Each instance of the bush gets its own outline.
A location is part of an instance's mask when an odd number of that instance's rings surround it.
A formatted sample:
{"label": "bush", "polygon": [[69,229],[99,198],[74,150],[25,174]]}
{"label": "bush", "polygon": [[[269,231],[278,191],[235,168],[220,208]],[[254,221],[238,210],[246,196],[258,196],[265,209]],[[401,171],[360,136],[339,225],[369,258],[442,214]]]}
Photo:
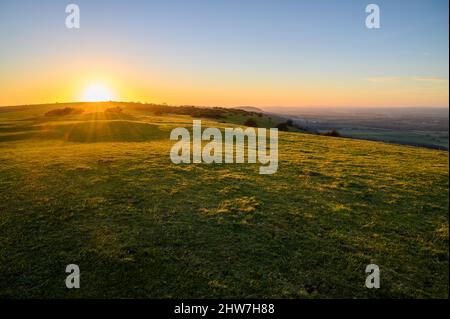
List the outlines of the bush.
{"label": "bush", "polygon": [[245,127],[246,126],[251,127],[258,127],[258,125],[256,121],[254,119],[250,118],[248,119],[244,122]]}
{"label": "bush", "polygon": [[122,113],[123,109],[122,111],[122,108],[118,107],[114,107],[110,108],[105,109],[105,111],[103,112],[108,113]]}
{"label": "bush", "polygon": [[76,109],[68,107],[65,108],[59,109],[55,109],[45,113],[45,116],[59,116],[72,115],[81,114],[85,111],[81,109]]}
{"label": "bush", "polygon": [[279,123],[276,127],[277,127],[279,131],[289,131],[289,128],[287,122],[281,122],[283,123]]}
{"label": "bush", "polygon": [[321,135],[325,136],[340,137],[341,137],[341,134],[336,130],[331,130],[333,131],[322,133]]}

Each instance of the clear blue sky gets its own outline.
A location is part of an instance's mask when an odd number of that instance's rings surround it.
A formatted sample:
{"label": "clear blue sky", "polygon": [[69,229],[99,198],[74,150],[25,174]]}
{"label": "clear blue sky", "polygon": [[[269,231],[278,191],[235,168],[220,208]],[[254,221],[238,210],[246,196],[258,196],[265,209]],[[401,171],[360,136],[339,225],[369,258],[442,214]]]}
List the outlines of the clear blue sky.
{"label": "clear blue sky", "polygon": [[[335,89],[342,85],[342,92],[353,92],[359,98],[369,91],[384,89],[382,81],[396,85],[403,95],[408,90],[427,90],[431,104],[448,104],[441,86],[448,83],[449,66],[448,61],[448,0],[391,0],[387,1],[335,0],[274,1],[254,0],[151,1],[89,0],[69,1],[47,0],[0,0],[0,90],[8,90],[19,74],[24,81],[24,87],[33,83],[32,71],[57,74],[48,68],[53,63],[65,63],[65,69],[73,62],[79,69],[88,68],[83,62],[89,60],[89,68],[99,67],[99,72],[106,76],[130,77],[129,83],[141,83],[134,96],[142,96],[145,90],[153,91],[142,99],[154,98],[178,102],[170,93],[187,99],[186,103],[214,104],[213,95],[217,96],[217,104],[275,104],[278,97],[281,104],[330,104],[326,100],[314,99],[307,91],[318,92],[321,85],[328,94],[336,94],[336,105],[347,102]],[[65,6],[70,3],[79,4],[81,11],[81,29],[76,31],[64,28]],[[381,30],[368,30],[365,26],[365,6],[370,3],[377,3],[381,9]],[[355,101],[360,104],[390,104],[385,95],[371,97],[371,102]],[[182,87],[188,87],[193,92],[205,92],[205,102],[197,97],[190,98]],[[20,100],[13,96],[0,102],[0,106]],[[226,98],[224,91],[235,92],[236,100]],[[267,103],[256,95],[267,93]],[[402,104],[396,96],[392,104]],[[110,65],[111,74],[104,74]],[[177,86],[170,82],[178,78]],[[159,77],[159,83],[152,75]],[[296,93],[303,90],[304,95]]]}

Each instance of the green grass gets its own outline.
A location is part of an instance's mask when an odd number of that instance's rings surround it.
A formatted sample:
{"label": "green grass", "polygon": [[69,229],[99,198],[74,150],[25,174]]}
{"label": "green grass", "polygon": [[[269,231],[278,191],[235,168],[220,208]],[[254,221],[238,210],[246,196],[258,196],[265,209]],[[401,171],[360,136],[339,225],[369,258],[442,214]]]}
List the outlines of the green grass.
{"label": "green grass", "polygon": [[448,132],[430,131],[431,132],[421,131],[401,131],[377,129],[351,129],[349,130],[340,130],[340,133],[346,136],[365,139],[383,141],[395,143],[439,147],[448,149],[449,145],[449,139]]}
{"label": "green grass", "polygon": [[[64,106],[36,106],[25,110],[18,108],[0,114],[0,297],[39,298],[120,297],[241,298],[448,298],[448,152],[373,142],[287,132],[279,132],[279,171],[273,175],[258,175],[259,164],[176,165],[171,163],[168,152],[174,143],[168,139],[171,129],[178,126],[190,127],[193,119],[188,116],[156,116],[149,112],[124,109],[124,114],[108,117],[97,104],[85,104],[89,114],[50,118],[43,115],[47,110]],[[381,288],[375,291],[365,288],[365,266],[370,263],[379,264],[381,271]],[[81,267],[81,289],[65,289],[65,265],[76,263]],[[204,119],[202,126],[231,126]]]}

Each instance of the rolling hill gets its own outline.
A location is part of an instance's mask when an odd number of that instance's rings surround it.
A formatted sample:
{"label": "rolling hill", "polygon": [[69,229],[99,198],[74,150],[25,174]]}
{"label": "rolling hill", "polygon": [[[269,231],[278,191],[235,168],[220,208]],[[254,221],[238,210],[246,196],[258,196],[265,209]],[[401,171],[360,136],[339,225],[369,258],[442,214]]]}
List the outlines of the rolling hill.
{"label": "rolling hill", "polygon": [[[277,124],[266,115],[238,110],[210,110],[109,102],[38,105],[0,108],[0,296],[16,298],[162,298],[166,297],[197,298],[448,298],[448,201],[449,163],[448,152],[421,148],[292,132],[279,132],[279,169],[275,175],[259,175],[257,164],[173,164],[169,158],[171,130],[176,127],[191,127],[193,118],[202,118],[204,126],[223,128],[242,124],[250,117],[262,127],[273,127]],[[81,289],[68,290],[64,284],[67,264],[78,264],[81,270]],[[371,263],[379,265],[381,272],[381,289],[365,288],[365,266]]]}

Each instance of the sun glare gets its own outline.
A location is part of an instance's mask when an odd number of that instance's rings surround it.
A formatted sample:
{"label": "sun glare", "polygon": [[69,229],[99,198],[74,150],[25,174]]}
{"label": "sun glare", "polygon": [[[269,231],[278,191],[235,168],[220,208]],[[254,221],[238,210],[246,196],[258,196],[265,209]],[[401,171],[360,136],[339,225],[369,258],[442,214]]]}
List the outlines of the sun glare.
{"label": "sun glare", "polygon": [[114,95],[110,89],[106,86],[102,84],[95,84],[87,87],[84,92],[82,96],[82,101],[91,102],[108,101],[113,100],[114,96]]}

